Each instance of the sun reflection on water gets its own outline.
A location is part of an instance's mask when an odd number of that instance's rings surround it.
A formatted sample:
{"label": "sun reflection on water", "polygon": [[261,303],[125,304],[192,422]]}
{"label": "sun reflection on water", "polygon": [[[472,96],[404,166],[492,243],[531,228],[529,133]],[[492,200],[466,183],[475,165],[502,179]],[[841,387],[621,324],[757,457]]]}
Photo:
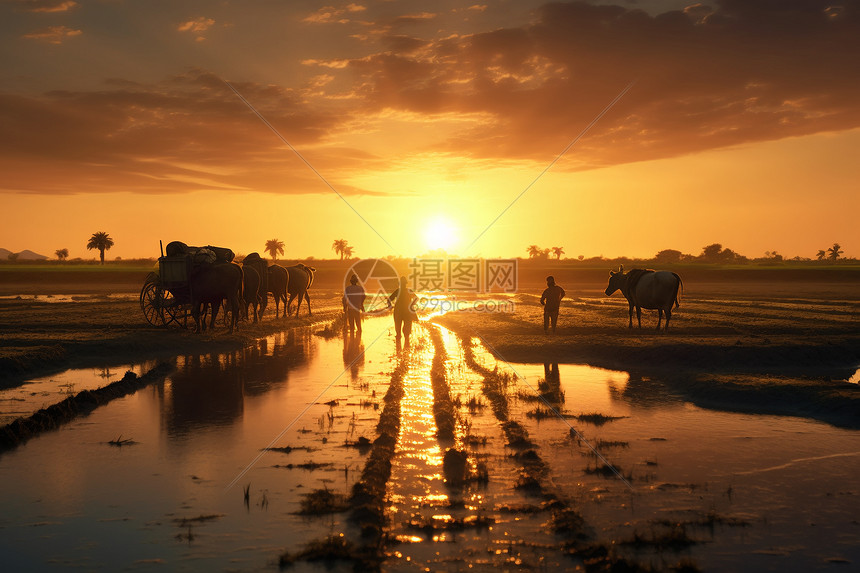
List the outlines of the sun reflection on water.
{"label": "sun reflection on water", "polygon": [[413,354],[410,369],[404,379],[404,394],[401,404],[401,430],[397,442],[394,474],[401,473],[405,496],[401,501],[410,507],[430,505],[437,506],[447,504],[448,496],[443,489],[443,477],[441,471],[444,453],[436,438],[437,428],[433,412],[434,395],[429,374],[429,367],[433,357],[433,346],[429,342],[423,329],[418,329],[413,333],[417,341],[411,349]]}

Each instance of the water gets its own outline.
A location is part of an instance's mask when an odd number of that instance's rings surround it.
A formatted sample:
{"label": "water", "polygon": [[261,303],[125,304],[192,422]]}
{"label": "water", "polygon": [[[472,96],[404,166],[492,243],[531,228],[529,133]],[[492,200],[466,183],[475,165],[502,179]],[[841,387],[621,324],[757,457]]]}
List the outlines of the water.
{"label": "water", "polygon": [[28,417],[36,411],[56,403],[85,390],[93,390],[121,379],[128,370],[140,375],[150,370],[156,363],[151,361],[138,364],[130,364],[124,367],[107,367],[88,369],[75,369],[48,376],[31,379],[21,385],[0,389],[0,425],[5,425],[20,417]]}
{"label": "water", "polygon": [[[320,338],[307,328],[272,336],[241,352],[176,358],[177,371],[164,381],[117,400],[0,456],[0,552],[9,571],[55,567],[112,570],[272,570],[283,551],[296,552],[308,541],[343,532],[356,535],[343,513],[311,518],[297,514],[305,493],[322,488],[347,495],[363,469],[367,451],[345,446],[361,437],[372,438],[397,356],[407,359],[401,431],[388,486],[392,541],[386,548],[386,570],[522,567],[569,567],[576,564],[561,551],[561,539],[547,532],[548,513],[516,510],[541,504],[539,498],[514,488],[520,468],[481,389],[481,377],[466,366],[461,341],[446,330],[441,333],[448,357],[445,367],[452,398],[461,397],[454,441],[437,440],[429,375],[434,349],[425,329],[417,327],[409,348],[397,349],[388,317],[366,320],[362,338]],[[509,419],[522,423],[549,469],[544,484],[581,513],[600,541],[615,542],[616,552],[662,568],[687,558],[704,570],[822,570],[860,561],[860,443],[857,432],[806,419],[704,410],[686,403],[655,380],[632,379],[626,374],[582,365],[500,364],[481,346],[474,347],[478,363],[518,375],[508,388]],[[6,417],[63,397],[63,386],[72,382],[76,391],[106,382],[100,369],[67,373],[31,383],[37,397],[25,405],[8,397],[0,405]],[[489,469],[489,482],[454,488],[444,482],[441,458],[448,448],[465,448]],[[567,416],[596,413],[617,418],[598,426],[573,417],[538,419],[527,415],[541,405],[528,397],[548,382],[564,400],[557,405]],[[620,542],[680,528],[696,543],[678,548],[633,547]],[[588,473],[603,464],[586,444],[593,446],[622,476]],[[467,523],[477,515],[488,519],[485,527],[446,527],[445,523]],[[121,447],[108,444],[119,436],[135,442]],[[482,403],[471,413],[465,404],[470,397]],[[300,562],[295,570],[326,569]],[[292,451],[263,451],[267,447],[291,447]],[[250,486],[247,506],[242,491]]]}

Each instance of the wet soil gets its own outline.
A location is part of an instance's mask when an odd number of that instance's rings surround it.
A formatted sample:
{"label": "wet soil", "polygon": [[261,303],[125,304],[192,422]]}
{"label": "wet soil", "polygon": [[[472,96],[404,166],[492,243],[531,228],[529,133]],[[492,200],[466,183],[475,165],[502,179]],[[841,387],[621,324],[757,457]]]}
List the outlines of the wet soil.
{"label": "wet soil", "polygon": [[146,322],[136,295],[129,293],[124,298],[99,295],[80,295],[67,302],[51,302],[52,297],[45,295],[0,300],[0,387],[8,387],[30,378],[72,368],[111,366],[167,358],[178,355],[229,351],[244,348],[260,338],[294,327],[330,322],[340,315],[339,298],[334,292],[314,292],[313,314],[309,316],[305,305],[299,317],[274,317],[274,305],[267,309],[262,320],[257,323],[242,321],[236,331],[231,334],[221,321],[217,321],[215,330],[198,333],[175,326],[155,327]]}
{"label": "wet soil", "polygon": [[628,327],[627,301],[592,290],[569,288],[562,305],[557,332],[545,334],[542,328],[542,309],[536,296],[522,293],[513,297],[516,312],[451,312],[434,320],[463,336],[480,341],[502,362],[582,363],[631,373],[626,392],[645,401],[657,386],[697,405],[734,411],[805,416],[846,427],[860,427],[860,385],[847,382],[860,369],[860,294],[855,285],[842,283],[785,285],[761,284],[726,285],[726,283],[688,286],[680,308],[675,310],[669,331],[656,331],[656,312],[643,310],[641,330],[634,315],[632,329]]}

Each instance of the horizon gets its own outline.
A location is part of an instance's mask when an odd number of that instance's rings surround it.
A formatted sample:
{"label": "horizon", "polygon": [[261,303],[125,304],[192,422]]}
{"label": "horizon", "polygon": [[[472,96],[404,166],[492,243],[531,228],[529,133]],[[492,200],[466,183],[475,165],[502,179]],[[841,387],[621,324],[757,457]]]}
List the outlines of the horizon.
{"label": "horizon", "polygon": [[[770,264],[787,263],[803,263],[808,262],[838,264],[857,262],[858,258],[840,254],[837,261],[828,258],[820,259],[798,255],[792,256],[775,253],[754,257],[732,251],[737,258],[726,261],[709,260],[703,254],[681,253],[679,261],[659,260],[660,251],[651,256],[642,257],[623,255],[608,257],[602,255],[586,256],[564,256],[558,257],[546,253],[536,256],[515,255],[511,256],[476,257],[482,259],[516,259],[521,261],[590,263],[620,261],[638,261],[659,262],[665,265],[706,264],[715,264],[727,266],[766,262]],[[380,257],[368,257],[354,256],[341,258],[337,256],[316,257],[312,255],[293,257],[278,256],[274,258],[264,251],[251,251],[247,253],[235,252],[235,261],[239,262],[253,252],[257,253],[265,260],[275,262],[298,261],[339,262],[345,263],[367,259],[379,259],[403,261],[422,259],[426,260],[445,259],[459,259],[466,258],[456,253],[440,252],[427,252],[412,256],[385,255]],[[9,259],[4,256],[0,257],[0,264],[31,263],[67,263],[71,262],[92,263],[100,263],[98,251],[88,251],[89,256],[69,256],[62,260],[27,249],[15,252],[0,246],[0,256],[6,252],[17,255],[27,252],[36,257]],[[105,263],[126,263],[140,261],[157,262],[160,256],[136,257],[109,256],[111,250],[106,250]],[[732,250],[725,246],[723,250]]]}
{"label": "horizon", "polygon": [[674,0],[486,3],[464,7],[456,2],[365,2],[217,5],[183,1],[157,5],[95,4],[41,0],[2,4],[0,24],[4,46],[0,117],[6,135],[0,155],[4,212],[0,244],[14,253],[26,249],[42,254],[66,248],[71,259],[99,254],[84,248],[92,232],[106,231],[116,242],[105,258],[157,258],[159,240],[228,246],[236,252],[260,252],[271,237],[285,242],[285,257],[329,258],[333,239],[347,239],[358,257],[410,256],[441,248],[470,257],[524,257],[528,245],[565,248],[565,257],[648,258],[667,248],[697,256],[704,246],[717,243],[751,259],[776,251],[784,257],[811,257],[839,242],[846,258],[857,258],[860,166],[854,157],[860,144],[859,76],[850,73],[860,49],[860,11],[825,3],[716,2],[714,6]]}

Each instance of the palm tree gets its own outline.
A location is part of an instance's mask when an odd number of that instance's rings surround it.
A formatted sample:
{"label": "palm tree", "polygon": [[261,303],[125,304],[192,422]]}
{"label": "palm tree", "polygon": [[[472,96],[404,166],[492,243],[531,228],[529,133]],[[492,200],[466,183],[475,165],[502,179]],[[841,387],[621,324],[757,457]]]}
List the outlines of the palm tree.
{"label": "palm tree", "polygon": [[69,253],[68,249],[66,248],[62,248],[64,249],[59,249],[55,251],[55,255],[56,255],[59,261],[63,261],[68,257]]}
{"label": "palm tree", "polygon": [[348,260],[352,258],[354,250],[355,249],[351,246],[346,246],[343,250],[344,257]]}
{"label": "palm tree", "polygon": [[104,254],[105,250],[109,250],[114,244],[113,239],[109,237],[108,233],[104,232],[95,232],[92,236],[87,244],[87,250],[99,249],[101,264],[104,265]]}
{"label": "palm tree", "polygon": [[560,260],[561,255],[564,254],[564,248],[562,247],[553,247],[552,249],[552,253],[556,256],[557,260]]}
{"label": "palm tree", "polygon": [[833,261],[836,261],[839,257],[844,251],[841,250],[841,245],[838,243],[834,243],[832,247],[828,249],[828,258]]}
{"label": "palm tree", "polygon": [[341,239],[337,239],[332,243],[332,248],[336,253],[340,255],[340,259],[343,260],[345,253],[345,251],[348,247],[348,241]]}
{"label": "palm tree", "polygon": [[536,258],[540,257],[542,252],[540,248],[536,245],[531,245],[526,248],[529,255],[529,258]]}
{"label": "palm tree", "polygon": [[825,250],[819,250],[816,256],[817,260],[822,261],[826,259],[827,254]]}
{"label": "palm tree", "polygon": [[277,255],[279,254],[284,255],[284,243],[277,239],[272,239],[267,241],[266,240],[266,245],[264,250],[269,253],[273,260],[277,260]]}

